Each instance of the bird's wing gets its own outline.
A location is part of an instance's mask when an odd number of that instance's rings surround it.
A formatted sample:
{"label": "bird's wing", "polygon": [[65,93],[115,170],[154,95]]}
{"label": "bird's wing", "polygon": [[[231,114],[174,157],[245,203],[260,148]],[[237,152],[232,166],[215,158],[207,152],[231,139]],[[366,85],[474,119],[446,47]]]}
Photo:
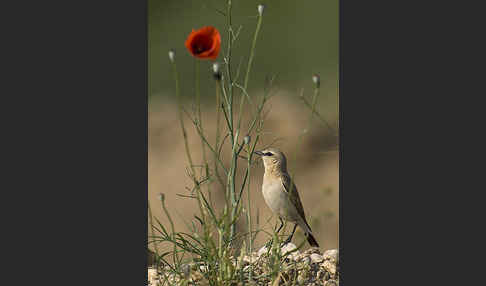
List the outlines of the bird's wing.
{"label": "bird's wing", "polygon": [[289,198],[290,200],[296,208],[300,216],[310,229],[310,227],[306,220],[304,210],[299,196],[298,191],[294,183],[291,178],[288,174],[283,174],[281,177],[281,181],[283,186],[284,186],[285,191],[289,194]]}

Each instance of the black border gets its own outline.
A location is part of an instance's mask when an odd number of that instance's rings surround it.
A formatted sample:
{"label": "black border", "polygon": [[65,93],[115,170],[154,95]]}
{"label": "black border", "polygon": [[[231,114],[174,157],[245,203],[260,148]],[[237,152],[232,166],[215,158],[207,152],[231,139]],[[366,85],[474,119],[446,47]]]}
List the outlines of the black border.
{"label": "black border", "polygon": [[147,1],[81,1],[69,2],[49,0],[2,4],[2,21],[6,30],[2,37],[4,79],[2,83],[2,121],[6,126],[2,131],[3,155],[2,160],[7,169],[2,178],[2,211],[7,222],[2,230],[6,250],[2,255],[9,265],[1,280],[12,278],[11,285],[21,280],[36,284],[127,285],[146,285],[147,277],[147,92]]}

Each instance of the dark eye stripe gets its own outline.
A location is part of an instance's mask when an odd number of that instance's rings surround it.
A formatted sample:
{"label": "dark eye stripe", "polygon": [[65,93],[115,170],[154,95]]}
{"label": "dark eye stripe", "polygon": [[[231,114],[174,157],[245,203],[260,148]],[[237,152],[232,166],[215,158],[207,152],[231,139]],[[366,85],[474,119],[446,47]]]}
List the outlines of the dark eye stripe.
{"label": "dark eye stripe", "polygon": [[269,152],[268,152],[263,155],[267,156],[273,156],[273,153]]}

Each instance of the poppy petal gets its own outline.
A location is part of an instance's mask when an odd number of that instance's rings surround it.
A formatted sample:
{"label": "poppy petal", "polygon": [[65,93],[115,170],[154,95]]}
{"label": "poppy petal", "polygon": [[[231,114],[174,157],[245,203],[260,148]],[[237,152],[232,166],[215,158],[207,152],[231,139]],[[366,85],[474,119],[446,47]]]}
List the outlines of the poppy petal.
{"label": "poppy petal", "polygon": [[219,53],[221,45],[221,37],[219,31],[215,28],[211,26],[207,26],[200,29],[196,31],[192,30],[185,42],[185,46],[193,56],[198,58],[205,59],[209,58],[212,59],[216,59]]}

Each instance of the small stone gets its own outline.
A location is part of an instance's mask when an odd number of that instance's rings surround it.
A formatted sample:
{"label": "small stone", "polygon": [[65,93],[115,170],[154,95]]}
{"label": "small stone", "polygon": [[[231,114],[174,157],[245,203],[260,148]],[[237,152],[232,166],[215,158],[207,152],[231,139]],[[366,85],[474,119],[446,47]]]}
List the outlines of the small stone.
{"label": "small stone", "polygon": [[249,264],[255,263],[258,259],[258,257],[255,253],[251,253],[253,254],[243,256],[242,260],[244,265]]}
{"label": "small stone", "polygon": [[157,284],[158,276],[157,269],[153,268],[148,268],[148,279],[149,285],[155,285]]}
{"label": "small stone", "polygon": [[324,285],[325,286],[338,286],[338,283],[334,280],[329,280],[325,282]]}
{"label": "small stone", "polygon": [[323,256],[320,255],[316,253],[314,253],[310,255],[310,260],[311,258],[312,263],[320,263],[324,260]]}
{"label": "small stone", "polygon": [[297,254],[299,253],[298,249],[297,251],[295,251],[294,250],[298,248],[292,243],[288,243],[284,245],[283,245],[281,249],[283,255],[292,251],[294,251],[294,252],[291,253],[293,254]]}
{"label": "small stone", "polygon": [[264,246],[258,250],[257,255],[260,256],[268,252],[270,250],[265,246]]}
{"label": "small stone", "polygon": [[199,266],[200,271],[203,272],[207,272],[208,271],[208,267],[206,265],[203,265]]}
{"label": "small stone", "polygon": [[181,264],[181,269],[183,274],[185,278],[188,278],[190,274],[191,270],[191,265],[189,264],[183,264],[182,266]]}
{"label": "small stone", "polygon": [[338,255],[338,250],[336,249],[332,249],[324,252],[323,256],[324,260],[330,260],[335,263],[339,262],[338,261],[339,256]]}
{"label": "small stone", "polygon": [[305,277],[303,275],[299,275],[297,278],[298,283],[302,285],[305,281]]}
{"label": "small stone", "polygon": [[323,267],[329,272],[333,275],[336,274],[336,265],[328,260],[325,260],[322,264]]}

